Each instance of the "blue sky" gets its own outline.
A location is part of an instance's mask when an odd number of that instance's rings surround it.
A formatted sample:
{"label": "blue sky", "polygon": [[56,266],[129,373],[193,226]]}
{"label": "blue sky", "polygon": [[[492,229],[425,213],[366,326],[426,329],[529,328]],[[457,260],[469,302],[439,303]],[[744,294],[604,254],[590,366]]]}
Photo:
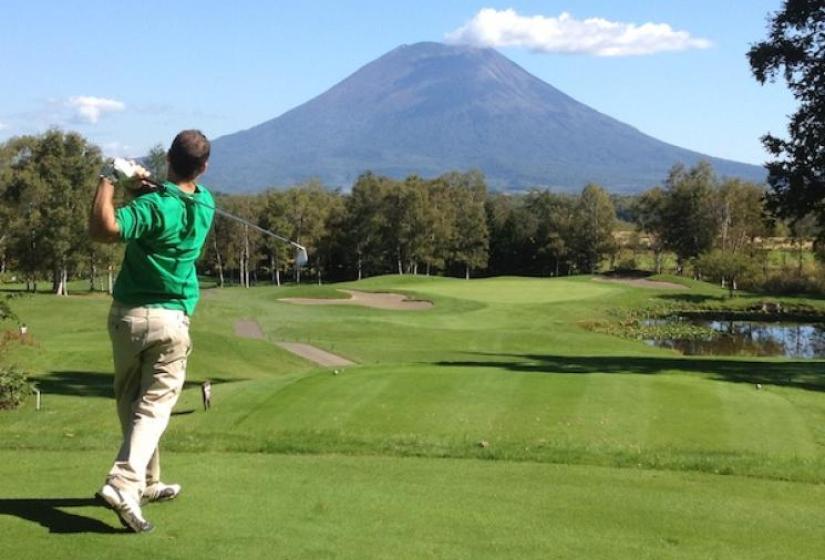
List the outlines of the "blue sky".
{"label": "blue sky", "polygon": [[0,5],[0,72],[5,87],[0,88],[0,141],[18,134],[39,132],[53,125],[81,132],[112,155],[140,155],[157,142],[165,144],[182,128],[200,127],[212,138],[260,124],[319,94],[366,63],[403,43],[440,40],[472,22],[482,9],[513,10],[522,23],[528,15],[557,18],[566,11],[576,23],[594,17],[618,24],[666,23],[673,32],[686,32],[689,45],[683,50],[601,57],[580,48],[575,26],[561,40],[563,49],[585,52],[566,53],[518,40],[496,48],[533,74],[584,103],[663,140],[711,155],[759,164],[767,159],[758,138],[767,131],[784,135],[787,118],[796,103],[782,84],[760,86],[751,76],[745,55],[750,44],[766,37],[766,15],[780,8],[781,0],[599,1],[595,0],[479,2],[461,0],[260,2],[156,1],[133,2],[5,0]]}

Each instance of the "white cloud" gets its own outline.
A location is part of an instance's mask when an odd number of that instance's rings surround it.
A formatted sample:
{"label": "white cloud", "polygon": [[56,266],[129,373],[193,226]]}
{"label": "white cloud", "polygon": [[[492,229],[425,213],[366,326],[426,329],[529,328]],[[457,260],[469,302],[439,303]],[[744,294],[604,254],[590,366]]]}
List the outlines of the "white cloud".
{"label": "white cloud", "polygon": [[8,128],[8,125],[2,122],[0,122],[0,131],[4,130]]}
{"label": "white cloud", "polygon": [[567,12],[563,12],[557,17],[535,16],[529,17],[520,15],[513,9],[501,10],[486,8],[481,10],[466,24],[446,35],[445,41],[454,44],[465,44],[482,47],[497,47],[520,46],[536,52],[551,53],[588,54],[599,56],[622,56],[651,54],[664,51],[677,51],[696,48],[709,48],[711,44],[710,40],[692,37],[687,31],[678,31],[663,23],[645,23],[638,25],[633,23],[615,22],[600,18],[576,19]]}
{"label": "white cloud", "polygon": [[96,124],[104,113],[121,111],[125,109],[125,105],[123,102],[111,99],[87,96],[78,96],[69,98],[67,105],[76,111],[77,116],[89,123]]}
{"label": "white cloud", "polygon": [[130,145],[122,143],[118,141],[111,141],[100,144],[100,147],[104,155],[108,157],[129,157],[134,156],[134,149]]}

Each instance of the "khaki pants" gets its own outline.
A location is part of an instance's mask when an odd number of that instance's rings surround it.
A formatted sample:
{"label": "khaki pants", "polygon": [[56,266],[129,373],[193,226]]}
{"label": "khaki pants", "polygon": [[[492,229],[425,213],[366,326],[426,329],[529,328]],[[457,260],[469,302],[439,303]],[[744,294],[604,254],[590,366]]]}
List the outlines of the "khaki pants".
{"label": "khaki pants", "polygon": [[146,487],[160,481],[159,441],[168,424],[172,409],[178,399],[184,384],[187,360],[191,350],[189,331],[189,318],[181,311],[158,308],[127,307],[115,302],[110,311],[108,327],[112,344],[115,370],[114,391],[123,437],[123,443],[108,477],[109,483],[138,497]]}

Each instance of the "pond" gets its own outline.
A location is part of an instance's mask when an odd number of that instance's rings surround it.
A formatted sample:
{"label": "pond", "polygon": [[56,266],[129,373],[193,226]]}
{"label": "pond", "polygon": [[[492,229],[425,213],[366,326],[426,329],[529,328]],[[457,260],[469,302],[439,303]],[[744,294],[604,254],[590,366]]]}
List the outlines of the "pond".
{"label": "pond", "polygon": [[687,355],[729,355],[782,356],[792,358],[825,358],[825,323],[813,323],[803,324],[780,322],[761,322],[738,320],[709,320],[678,318],[646,321],[647,326],[667,325],[676,322],[685,322],[714,331],[712,336],[691,338],[665,338],[644,341],[651,345],[675,349]]}

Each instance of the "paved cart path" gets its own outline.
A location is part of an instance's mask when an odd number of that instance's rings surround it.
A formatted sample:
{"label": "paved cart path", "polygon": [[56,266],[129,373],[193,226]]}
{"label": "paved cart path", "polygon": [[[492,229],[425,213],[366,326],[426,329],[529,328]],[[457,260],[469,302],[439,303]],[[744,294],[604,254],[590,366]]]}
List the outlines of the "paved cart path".
{"label": "paved cart path", "polygon": [[[329,367],[342,367],[356,365],[352,361],[309,344],[293,342],[276,342],[278,346],[298,356],[322,366]],[[235,326],[235,334],[240,337],[261,340],[265,340],[266,338],[259,324],[254,320],[244,319],[236,321]]]}
{"label": "paved cart path", "polygon": [[278,342],[277,345],[303,358],[325,367],[342,367],[356,365],[352,361],[309,344],[292,342]]}
{"label": "paved cart path", "polygon": [[259,324],[254,320],[247,320],[245,319],[236,321],[235,326],[235,334],[240,337],[260,340],[264,340],[265,338],[264,334]]}

